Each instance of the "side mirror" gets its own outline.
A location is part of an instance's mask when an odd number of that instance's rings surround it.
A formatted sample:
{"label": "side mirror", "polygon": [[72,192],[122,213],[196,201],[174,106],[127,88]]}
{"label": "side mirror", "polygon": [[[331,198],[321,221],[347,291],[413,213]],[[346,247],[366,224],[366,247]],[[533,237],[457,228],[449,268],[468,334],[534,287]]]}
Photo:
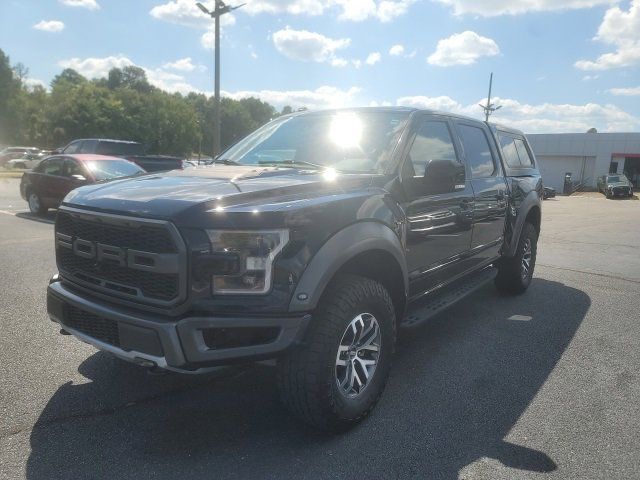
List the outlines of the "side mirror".
{"label": "side mirror", "polygon": [[75,184],[76,183],[81,183],[86,181],[87,179],[83,175],[75,174],[77,175],[72,175],[71,177]]}
{"label": "side mirror", "polygon": [[449,160],[433,159],[428,162],[425,168],[424,181],[429,193],[447,193],[462,190],[466,187],[465,183],[466,177],[465,169],[463,165],[454,160]]}
{"label": "side mirror", "polygon": [[62,154],[64,149],[63,147],[60,147],[55,149],[50,153],[53,155]]}

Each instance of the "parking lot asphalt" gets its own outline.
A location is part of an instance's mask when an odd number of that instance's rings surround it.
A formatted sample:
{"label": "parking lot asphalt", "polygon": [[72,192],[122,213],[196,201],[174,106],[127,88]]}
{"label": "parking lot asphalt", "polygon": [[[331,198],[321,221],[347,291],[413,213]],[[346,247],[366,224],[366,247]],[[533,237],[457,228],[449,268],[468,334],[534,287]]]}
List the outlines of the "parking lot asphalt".
{"label": "parking lot asphalt", "polygon": [[372,416],[355,430],[337,437],[317,434],[291,419],[277,399],[273,369],[261,365],[204,377],[150,376],[143,369],[112,358],[64,335],[46,317],[45,291],[48,278],[54,271],[52,213],[43,220],[27,214],[15,179],[0,179],[0,478],[54,479],[59,478],[324,478],[517,479],[638,479],[640,462],[640,201],[609,201],[597,196],[561,198],[544,202],[543,227],[535,279],[526,295],[502,298],[490,284],[401,340],[386,392]]}

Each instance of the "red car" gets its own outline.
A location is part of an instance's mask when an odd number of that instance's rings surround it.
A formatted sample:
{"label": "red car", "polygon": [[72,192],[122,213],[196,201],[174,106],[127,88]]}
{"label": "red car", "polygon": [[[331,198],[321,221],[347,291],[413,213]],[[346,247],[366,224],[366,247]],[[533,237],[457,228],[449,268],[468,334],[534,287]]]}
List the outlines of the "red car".
{"label": "red car", "polygon": [[49,157],[41,161],[39,165],[31,171],[24,173],[20,187],[21,195],[28,203],[31,212],[35,214],[43,214],[50,208],[57,208],[67,194],[72,190],[80,186],[146,173],[142,168],[130,161],[117,157],[89,154],[78,154],[76,155],[58,155]]}

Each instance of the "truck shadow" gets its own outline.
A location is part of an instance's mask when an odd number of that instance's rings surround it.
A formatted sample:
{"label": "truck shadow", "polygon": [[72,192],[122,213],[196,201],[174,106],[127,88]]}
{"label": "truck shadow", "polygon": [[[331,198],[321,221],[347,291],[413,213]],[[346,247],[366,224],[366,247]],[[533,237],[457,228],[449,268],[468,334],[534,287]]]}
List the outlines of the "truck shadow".
{"label": "truck shadow", "polygon": [[291,418],[277,400],[273,368],[257,366],[220,377],[196,378],[176,376],[150,377],[138,368],[97,353],[87,359],[78,369],[90,382],[62,385],[49,401],[30,434],[31,451],[26,470],[29,479],[72,478],[341,478],[345,477],[457,479],[460,471],[481,458],[490,458],[517,469],[547,473],[557,468],[552,452],[544,452],[504,441],[537,394],[568,346],[592,304],[586,293],[553,281],[536,278],[527,294],[516,298],[500,297],[490,285],[447,311],[421,329],[401,337],[398,353],[385,395],[370,419],[349,433],[337,437],[311,432]]}

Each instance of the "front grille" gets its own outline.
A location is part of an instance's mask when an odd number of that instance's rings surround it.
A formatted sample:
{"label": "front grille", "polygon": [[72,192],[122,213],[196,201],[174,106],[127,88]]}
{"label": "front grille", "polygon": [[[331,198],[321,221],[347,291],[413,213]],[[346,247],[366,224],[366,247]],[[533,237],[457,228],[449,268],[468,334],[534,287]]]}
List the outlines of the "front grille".
{"label": "front grille", "polygon": [[64,325],[88,336],[120,348],[120,342],[118,326],[117,322],[79,309],[67,304],[64,321]]}
{"label": "front grille", "polygon": [[134,228],[91,221],[75,217],[61,210],[56,217],[56,231],[60,233],[92,242],[97,242],[146,252],[161,253],[177,253],[176,247],[167,230],[160,228],[143,227]]}
{"label": "front grille", "polygon": [[76,279],[97,285],[105,284],[106,288],[133,296],[142,296],[146,298],[164,301],[170,301],[176,299],[179,294],[179,274],[161,274],[131,269],[110,262],[96,263],[95,260],[79,257],[68,249],[59,249],[58,256],[66,272]]}
{"label": "front grille", "polygon": [[614,194],[621,194],[628,195],[630,192],[630,188],[628,187],[614,187]]}
{"label": "front grille", "polygon": [[[185,289],[180,277],[184,272],[185,262],[181,255],[180,240],[177,232],[172,235],[169,224],[128,218],[87,213],[78,213],[59,210],[56,221],[56,251],[58,266],[62,275],[67,279],[84,287],[115,297],[140,303],[167,306],[174,304],[184,297]],[[108,247],[107,254],[103,256],[104,251],[104,247]],[[129,261],[135,259],[135,264]]]}

